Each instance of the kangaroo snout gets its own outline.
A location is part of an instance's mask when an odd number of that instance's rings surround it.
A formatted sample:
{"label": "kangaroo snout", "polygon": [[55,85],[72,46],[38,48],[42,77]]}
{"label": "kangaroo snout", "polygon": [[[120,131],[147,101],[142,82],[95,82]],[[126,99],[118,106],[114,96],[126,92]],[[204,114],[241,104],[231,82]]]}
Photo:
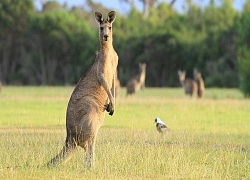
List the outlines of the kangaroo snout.
{"label": "kangaroo snout", "polygon": [[108,35],[104,35],[103,38],[106,42],[108,38]]}

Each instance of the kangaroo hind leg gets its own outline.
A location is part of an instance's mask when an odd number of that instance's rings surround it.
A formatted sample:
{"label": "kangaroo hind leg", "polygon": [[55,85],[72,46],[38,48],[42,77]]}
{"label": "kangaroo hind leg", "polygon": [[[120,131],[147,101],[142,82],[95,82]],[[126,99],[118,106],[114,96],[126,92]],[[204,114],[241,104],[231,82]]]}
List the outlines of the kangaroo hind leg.
{"label": "kangaroo hind leg", "polygon": [[96,108],[95,105],[96,104],[92,104],[94,108],[92,108],[87,116],[88,120],[88,125],[87,130],[85,135],[86,139],[85,138],[86,145],[84,148],[86,152],[85,159],[85,165],[90,168],[93,167],[95,159],[95,144],[96,138],[98,131],[99,127],[100,127],[102,122],[100,122],[100,120],[97,111],[98,113],[97,106]]}
{"label": "kangaroo hind leg", "polygon": [[57,155],[49,162],[47,164],[48,167],[55,166],[63,162],[65,162],[65,163],[70,159],[72,154],[76,147],[76,145],[73,138],[68,138],[67,136],[65,144],[63,148],[59,154]]}

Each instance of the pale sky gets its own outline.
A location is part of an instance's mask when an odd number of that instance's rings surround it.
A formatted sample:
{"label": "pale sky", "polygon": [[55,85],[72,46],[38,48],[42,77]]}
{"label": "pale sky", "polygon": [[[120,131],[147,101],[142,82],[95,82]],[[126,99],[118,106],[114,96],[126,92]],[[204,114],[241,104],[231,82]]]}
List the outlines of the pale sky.
{"label": "pale sky", "polygon": [[[94,0],[92,1],[97,2],[103,4],[103,6],[108,7],[106,8],[117,10],[122,13],[125,13],[129,11],[129,7],[128,4],[121,0],[105,0],[107,1],[101,0]],[[83,6],[85,5],[85,1],[83,0],[56,0],[62,4],[66,1],[69,6],[69,7],[76,6]],[[247,0],[233,0],[233,4],[234,8],[240,11],[241,11],[243,7]],[[185,4],[185,0],[176,0],[174,8],[177,9],[178,12],[181,12],[183,7]],[[193,0],[194,3],[202,7],[206,6],[209,2],[211,0]],[[140,10],[142,9],[142,4],[139,0],[135,0],[137,8]],[[38,9],[41,9],[41,5],[40,0],[35,0],[35,4]],[[221,0],[215,0],[216,4],[220,5],[219,4],[223,1]],[[160,0],[161,2],[164,1],[168,2],[168,3],[172,0]],[[42,1],[46,1],[44,0],[42,0]]]}

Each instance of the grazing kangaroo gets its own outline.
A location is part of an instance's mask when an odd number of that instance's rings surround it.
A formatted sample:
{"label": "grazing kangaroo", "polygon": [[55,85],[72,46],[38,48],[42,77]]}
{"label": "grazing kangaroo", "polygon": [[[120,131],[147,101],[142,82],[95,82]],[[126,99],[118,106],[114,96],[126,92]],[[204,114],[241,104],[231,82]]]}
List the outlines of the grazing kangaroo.
{"label": "grazing kangaroo", "polygon": [[194,80],[190,78],[186,78],[186,72],[184,71],[179,70],[178,73],[180,82],[183,88],[184,88],[185,94],[190,95],[192,98],[196,93],[197,95],[197,89],[198,91],[197,84]]}
{"label": "grazing kangaroo", "polygon": [[139,91],[140,89],[145,88],[145,84],[146,72],[146,64],[144,63],[139,63],[139,73],[131,79],[129,81],[127,84],[127,95],[132,94],[133,94]]}
{"label": "grazing kangaroo", "polygon": [[205,92],[205,88],[203,79],[200,72],[197,72],[196,77],[197,77],[198,91],[198,97],[201,98],[204,96]]}
{"label": "grazing kangaroo", "polygon": [[108,12],[108,18],[104,21],[103,16],[100,12],[95,12],[95,18],[99,26],[99,37],[101,48],[92,66],[84,76],[78,82],[70,98],[67,109],[66,118],[66,128],[67,134],[65,144],[60,153],[47,164],[49,166],[57,164],[69,160],[70,156],[77,146],[81,147],[86,151],[85,162],[89,168],[94,165],[94,154],[95,142],[98,131],[103,122],[105,114],[105,109],[112,116],[114,112],[115,100],[115,76],[118,63],[118,57],[112,45],[112,23],[114,22],[116,15],[115,11]]}

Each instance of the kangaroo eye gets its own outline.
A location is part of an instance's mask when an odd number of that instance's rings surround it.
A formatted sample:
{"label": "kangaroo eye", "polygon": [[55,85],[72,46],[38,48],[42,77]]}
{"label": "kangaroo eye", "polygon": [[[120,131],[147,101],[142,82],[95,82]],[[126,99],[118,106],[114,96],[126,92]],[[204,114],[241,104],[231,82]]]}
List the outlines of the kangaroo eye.
{"label": "kangaroo eye", "polygon": [[100,27],[101,32],[103,29],[103,27]]}
{"label": "kangaroo eye", "polygon": [[110,30],[113,28],[109,27]]}

